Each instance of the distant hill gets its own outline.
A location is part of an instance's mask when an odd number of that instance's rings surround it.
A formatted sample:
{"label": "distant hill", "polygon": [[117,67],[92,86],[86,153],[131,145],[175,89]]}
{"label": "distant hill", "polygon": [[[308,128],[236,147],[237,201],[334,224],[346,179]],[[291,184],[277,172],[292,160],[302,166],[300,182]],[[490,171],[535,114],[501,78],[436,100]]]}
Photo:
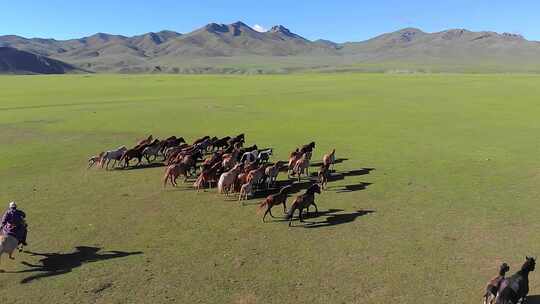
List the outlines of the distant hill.
{"label": "distant hill", "polygon": [[9,47],[0,47],[0,73],[19,74],[62,74],[76,70],[76,68],[63,62],[28,52]]}
{"label": "distant hill", "polygon": [[488,32],[474,32],[463,29],[453,29],[435,33],[427,33],[415,28],[407,28],[360,42],[336,43],[326,40],[311,41],[278,24],[266,32],[259,32],[242,22],[230,24],[212,23],[186,34],[169,31],[151,33],[130,37],[101,33],[78,39],[62,40],[34,38],[30,39],[12,35],[0,36],[0,46],[5,46],[66,62],[78,68],[96,72],[149,73],[147,72],[174,73],[280,73],[311,70],[326,71],[372,71],[391,72],[395,71],[422,72],[540,72],[540,42],[529,41],[516,34]]}

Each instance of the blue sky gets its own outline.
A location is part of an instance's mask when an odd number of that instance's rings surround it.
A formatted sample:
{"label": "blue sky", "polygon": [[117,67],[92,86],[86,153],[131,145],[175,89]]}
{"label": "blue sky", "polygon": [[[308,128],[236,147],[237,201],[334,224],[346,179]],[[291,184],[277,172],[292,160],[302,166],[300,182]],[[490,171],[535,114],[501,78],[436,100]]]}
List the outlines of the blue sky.
{"label": "blue sky", "polygon": [[425,31],[432,32],[452,28],[465,28],[477,31],[482,30],[518,33],[532,40],[540,40],[540,1],[536,0],[511,1],[487,0],[457,0],[453,1],[421,0],[398,1],[394,0],[363,1],[359,0],[336,0],[332,1],[302,0],[243,1],[211,0],[184,1],[162,0],[145,1],[141,0],[107,0],[68,1],[52,0],[12,1],[4,0],[2,13],[0,19],[0,35],[13,34],[25,36],[62,39],[77,38],[100,32],[127,35],[131,35],[167,29],[185,33],[211,22],[230,23],[240,20],[252,26],[257,25],[268,28],[276,24],[283,24],[294,32],[310,39],[324,38],[339,42],[364,40],[385,32],[393,31],[405,27],[417,27]]}

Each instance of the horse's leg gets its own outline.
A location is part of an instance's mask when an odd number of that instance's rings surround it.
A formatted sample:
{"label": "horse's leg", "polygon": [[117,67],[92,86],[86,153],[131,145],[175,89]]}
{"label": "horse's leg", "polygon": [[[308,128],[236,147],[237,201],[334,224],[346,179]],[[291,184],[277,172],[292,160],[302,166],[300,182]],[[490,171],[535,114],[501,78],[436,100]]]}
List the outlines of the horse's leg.
{"label": "horse's leg", "polygon": [[315,202],[312,202],[312,204],[315,208],[315,213],[317,216],[319,212],[318,211],[317,204],[316,206]]}
{"label": "horse's leg", "polygon": [[302,215],[302,209],[299,209],[299,220],[300,222],[304,222]]}
{"label": "horse's leg", "polygon": [[268,206],[267,209],[264,214],[263,219],[262,220],[264,224],[265,221],[265,217],[266,217],[270,210],[270,206]]}
{"label": "horse's leg", "polygon": [[[294,214],[295,210],[293,209],[291,214],[291,218],[289,220],[289,227],[292,226],[292,222],[294,218]],[[294,208],[294,206],[291,206],[291,208]]]}
{"label": "horse's leg", "polygon": [[286,203],[284,200],[283,205],[283,213],[286,214]]}
{"label": "horse's leg", "polygon": [[268,211],[271,217],[274,218],[275,218],[272,213],[271,211],[271,207],[269,205]]}

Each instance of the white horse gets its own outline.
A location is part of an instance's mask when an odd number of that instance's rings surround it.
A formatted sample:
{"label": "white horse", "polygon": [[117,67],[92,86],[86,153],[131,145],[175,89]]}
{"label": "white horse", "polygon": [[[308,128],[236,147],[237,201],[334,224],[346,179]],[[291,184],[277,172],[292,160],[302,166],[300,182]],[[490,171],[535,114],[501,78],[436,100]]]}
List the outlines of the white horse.
{"label": "white horse", "polygon": [[106,168],[108,169],[110,161],[113,160],[114,162],[112,167],[116,166],[116,162],[120,160],[123,154],[128,149],[124,146],[121,147],[120,147],[115,150],[106,151],[103,156],[101,160],[101,167],[102,169],[106,162]]}
{"label": "white horse", "polygon": [[255,162],[258,158],[258,152],[257,150],[253,150],[255,151],[245,152],[242,156],[240,162],[243,163],[248,162],[246,163],[251,163]]}
{"label": "white horse", "polygon": [[0,235],[0,261],[2,256],[5,253],[7,253],[10,259],[14,259],[13,254],[13,253],[18,246],[19,242],[16,238],[10,235]]}
{"label": "white horse", "polygon": [[259,151],[258,156],[257,155],[258,160],[262,163],[267,163],[269,160],[273,153],[273,152],[272,148],[268,148],[270,149],[267,149]]}

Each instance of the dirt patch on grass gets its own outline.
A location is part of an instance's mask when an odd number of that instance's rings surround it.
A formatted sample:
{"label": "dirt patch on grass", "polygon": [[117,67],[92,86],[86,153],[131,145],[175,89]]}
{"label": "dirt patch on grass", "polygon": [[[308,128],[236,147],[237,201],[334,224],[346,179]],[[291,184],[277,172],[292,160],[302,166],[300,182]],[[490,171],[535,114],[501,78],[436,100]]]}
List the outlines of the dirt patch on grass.
{"label": "dirt patch on grass", "polygon": [[247,294],[236,295],[233,299],[232,303],[237,304],[254,304],[258,303],[256,295],[253,293],[245,293]]}

